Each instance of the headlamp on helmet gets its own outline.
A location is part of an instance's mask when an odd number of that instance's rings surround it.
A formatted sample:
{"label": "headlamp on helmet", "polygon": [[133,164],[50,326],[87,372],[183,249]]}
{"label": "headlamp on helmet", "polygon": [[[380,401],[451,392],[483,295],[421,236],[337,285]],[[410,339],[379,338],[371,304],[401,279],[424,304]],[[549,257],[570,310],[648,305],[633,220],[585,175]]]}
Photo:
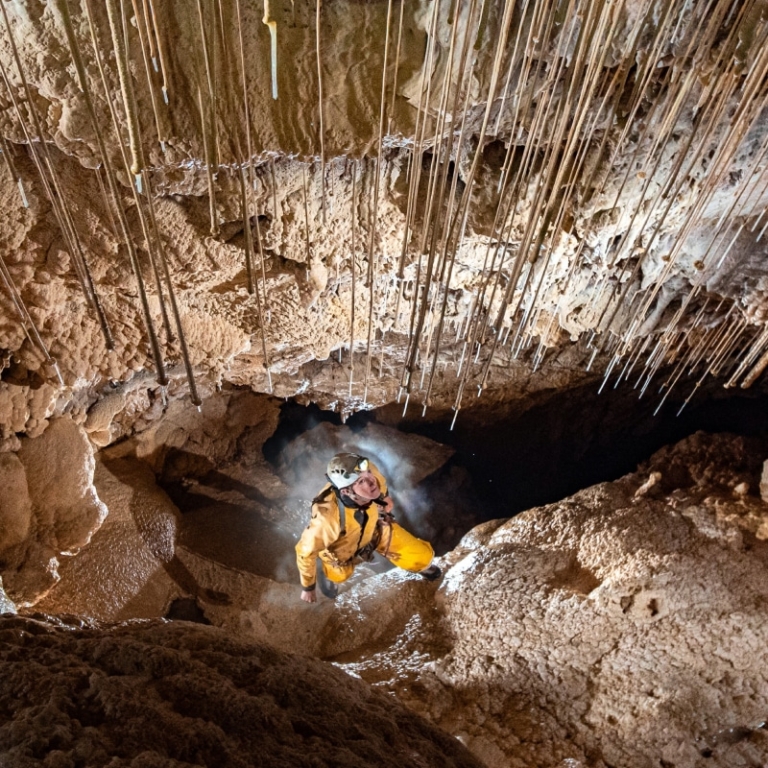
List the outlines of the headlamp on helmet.
{"label": "headlamp on helmet", "polygon": [[330,482],[338,489],[342,489],[354,484],[363,472],[368,471],[369,467],[369,463],[368,459],[357,454],[351,453],[339,453],[332,458],[327,467],[327,476]]}

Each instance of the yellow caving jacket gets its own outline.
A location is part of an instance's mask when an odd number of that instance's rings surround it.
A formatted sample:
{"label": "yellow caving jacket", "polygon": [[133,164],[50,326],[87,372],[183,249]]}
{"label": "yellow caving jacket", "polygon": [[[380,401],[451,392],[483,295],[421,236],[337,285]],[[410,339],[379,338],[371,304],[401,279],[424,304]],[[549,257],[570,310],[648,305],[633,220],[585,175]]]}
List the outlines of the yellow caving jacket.
{"label": "yellow caving jacket", "polygon": [[[364,510],[355,506],[344,506],[344,515],[347,531],[341,536],[340,515],[340,502],[331,484],[327,483],[312,504],[311,520],[296,546],[297,562],[302,588],[311,588],[316,582],[316,559],[319,555],[333,563],[344,564],[352,560],[360,549],[366,546],[375,534],[379,508],[374,501]],[[388,494],[386,480],[371,461],[369,468],[379,482],[382,497]]]}

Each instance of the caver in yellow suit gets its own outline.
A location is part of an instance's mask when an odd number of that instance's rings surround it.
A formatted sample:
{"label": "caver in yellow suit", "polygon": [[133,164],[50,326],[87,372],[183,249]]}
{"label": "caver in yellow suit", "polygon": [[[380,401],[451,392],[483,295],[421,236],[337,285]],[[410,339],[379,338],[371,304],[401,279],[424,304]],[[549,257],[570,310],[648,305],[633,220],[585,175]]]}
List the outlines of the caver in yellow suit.
{"label": "caver in yellow suit", "polygon": [[[313,501],[311,519],[296,546],[297,564],[303,590],[308,593],[316,588],[316,559],[320,559],[323,573],[328,580],[335,583],[343,582],[351,576],[356,565],[363,561],[372,559],[374,550],[399,567],[422,575],[431,580],[440,576],[440,569],[430,565],[434,555],[432,545],[415,537],[394,521],[391,514],[392,502],[388,495],[387,482],[376,466],[368,460],[356,454],[336,454],[327,467],[329,482]],[[353,492],[358,486],[354,481],[372,474],[380,497],[366,501]]]}

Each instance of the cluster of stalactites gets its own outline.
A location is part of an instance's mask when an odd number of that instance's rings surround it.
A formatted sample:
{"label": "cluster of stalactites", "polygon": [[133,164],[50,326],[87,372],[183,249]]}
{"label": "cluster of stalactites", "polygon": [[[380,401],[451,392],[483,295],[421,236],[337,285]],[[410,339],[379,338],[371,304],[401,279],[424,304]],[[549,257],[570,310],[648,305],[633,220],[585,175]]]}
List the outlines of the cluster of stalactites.
{"label": "cluster of stalactites", "polygon": [[[410,154],[401,247],[393,269],[381,267],[377,212],[383,189],[385,137],[400,130],[395,120],[404,32],[410,12],[404,0],[388,0],[372,182],[368,186],[370,221],[364,240],[357,233],[358,162],[353,163],[351,202],[351,251],[365,253],[366,274],[352,274],[349,349],[354,354],[358,282],[368,291],[362,402],[366,401],[375,345],[384,345],[385,332],[376,333],[389,306],[408,340],[400,377],[400,397],[419,394],[426,409],[446,344],[452,344],[456,378],[454,410],[459,413],[469,383],[483,391],[500,350],[514,358],[526,351],[534,369],[541,364],[570,286],[590,252],[589,213],[591,201],[602,200],[601,209],[620,212],[599,238],[606,245],[588,295],[593,321],[584,343],[589,368],[601,351],[608,361],[604,384],[618,371],[616,384],[640,369],[637,385],[643,393],[656,372],[673,363],[665,397],[684,372],[699,371],[695,392],[707,375],[725,376],[727,385],[750,386],[768,363],[768,332],[750,326],[732,300],[706,293],[739,236],[764,234],[768,136],[758,121],[768,102],[768,25],[760,1],[621,0],[612,3],[587,0],[446,0],[433,3],[425,18],[426,48],[420,76],[410,95],[416,125],[407,142]],[[199,402],[174,290],[154,212],[152,170],[147,164],[147,144],[167,142],[165,112],[177,107],[168,84],[168,68],[181,69],[152,0],[131,0],[133,23],[125,16],[128,3],[106,0],[107,22],[98,30],[91,0],[81,5],[89,35],[87,55],[74,30],[68,0],[54,0],[102,158],[98,175],[118,239],[127,246],[147,337],[160,384],[167,382],[163,348],[149,308],[146,285],[117,187],[118,170],[134,179],[132,193],[142,229],[139,239],[150,256],[151,280],[161,305],[165,339],[178,341],[194,402]],[[237,176],[244,227],[247,289],[257,304],[263,362],[269,378],[269,318],[264,249],[249,189],[255,185],[252,129],[259,116],[250,96],[240,0],[225,14],[220,0],[196,0],[200,55],[206,76],[197,91],[198,133],[188,144],[204,148],[212,233],[218,233],[217,176],[222,161],[221,123],[236,114],[241,129],[229,130],[231,164]],[[11,8],[2,3],[3,36],[13,53],[12,63],[0,65],[0,74],[90,306],[98,317],[108,348],[113,345],[109,324],[44,139],[43,129],[18,50]],[[448,335],[446,318],[457,256],[468,232],[485,145],[501,136],[507,150],[495,181],[497,203],[481,272],[473,293]],[[322,217],[326,224],[326,186],[323,6],[316,0],[314,36],[318,103],[305,118],[318,114],[317,158],[302,171],[307,265],[310,261],[307,169],[319,181]],[[677,310],[656,316],[662,288],[684,257],[687,238],[707,225],[710,238]],[[1,259],[0,274],[25,331],[48,364],[56,367]],[[278,99],[279,23],[265,0],[263,22],[269,31],[272,99]],[[83,59],[96,61],[111,123],[99,124]],[[646,284],[640,279],[671,230],[675,235],[661,270]],[[24,185],[5,139],[1,150],[23,196]],[[400,311],[407,275],[416,282],[407,314]],[[140,115],[135,90],[148,94],[152,118]],[[114,168],[106,145],[118,142],[122,167]],[[105,51],[113,49],[116,72],[107,72]],[[726,182],[732,184],[726,203],[720,194]],[[120,106],[109,97],[117,84]],[[130,62],[130,52],[139,50],[142,59]],[[350,364],[349,398],[355,384]],[[462,157],[461,172],[449,172]],[[272,155],[271,181],[277,184]]]}

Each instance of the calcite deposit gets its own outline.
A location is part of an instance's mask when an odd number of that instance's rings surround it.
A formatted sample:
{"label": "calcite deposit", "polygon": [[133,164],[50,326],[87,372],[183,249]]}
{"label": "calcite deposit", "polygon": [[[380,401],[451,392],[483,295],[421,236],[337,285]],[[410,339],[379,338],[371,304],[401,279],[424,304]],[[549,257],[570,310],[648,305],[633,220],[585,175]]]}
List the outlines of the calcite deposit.
{"label": "calcite deposit", "polygon": [[107,515],[108,509],[99,498],[93,484],[95,465],[94,451],[83,429],[67,418],[55,419],[42,436],[23,439],[18,453],[0,453],[0,477],[3,487],[3,496],[0,508],[0,555],[5,589],[11,597],[18,597],[22,604],[34,604],[59,580],[58,569],[61,560],[75,555],[87,545]]}
{"label": "calcite deposit", "polygon": [[0,617],[0,762],[15,768],[89,765],[141,768],[202,765],[229,768],[336,765],[422,768],[439,764],[451,768],[480,768],[481,764],[461,744],[390,698],[326,664],[231,639],[215,628],[184,624],[140,623],[108,629],[9,617]]}
{"label": "calcite deposit", "polygon": [[[660,451],[630,475],[586,489],[559,502],[477,526],[438,560],[445,574],[436,585],[406,572],[361,565],[337,598],[310,605],[300,602],[291,549],[305,518],[308,501],[290,497],[295,480],[242,455],[184,484],[198,504],[181,516],[145,464],[130,455],[107,457],[97,465],[93,483],[110,514],[79,554],[60,563],[60,581],[31,609],[0,592],[0,605],[5,613],[79,615],[85,622],[178,617],[215,627],[136,625],[108,630],[45,627],[35,622],[4,623],[8,664],[22,641],[39,685],[6,712],[8,735],[1,757],[80,755],[110,748],[112,720],[84,729],[84,710],[103,700],[53,685],[69,703],[61,716],[58,741],[51,747],[43,721],[31,717],[48,699],[47,675],[59,675],[55,659],[65,658],[68,670],[104,657],[82,649],[108,647],[117,665],[133,660],[119,705],[111,668],[97,673],[120,711],[138,696],[153,701],[166,689],[138,659],[185,666],[173,679],[210,680],[204,692],[198,685],[199,711],[176,710],[178,699],[162,705],[173,727],[162,737],[154,734],[145,749],[175,760],[186,717],[209,718],[223,729],[236,766],[244,738],[256,738],[211,714],[230,658],[259,659],[267,652],[252,643],[330,662],[393,697],[462,743],[488,768],[658,766],[694,768],[762,765],[768,752],[768,657],[768,506],[759,493],[768,446],[764,439],[699,433]],[[0,694],[12,701],[28,670],[14,662],[0,678]],[[323,426],[285,451],[301,467],[302,443],[316,448],[321,435],[332,441],[343,435]],[[317,697],[357,695],[347,684],[319,675]],[[434,466],[435,456],[424,450],[411,475],[420,478]],[[311,743],[319,756],[337,743],[325,733]],[[136,730],[157,716],[153,708],[131,715]],[[427,757],[414,765],[447,765],[446,758]],[[292,678],[306,675],[293,660]],[[200,651],[213,642],[219,655]]]}
{"label": "calcite deposit", "polygon": [[252,3],[100,3],[53,0],[7,5],[0,26],[2,172],[0,176],[0,254],[3,260],[0,323],[0,422],[3,450],[16,450],[15,435],[42,433],[50,418],[67,413],[82,422],[98,447],[121,438],[109,419],[123,409],[120,392],[141,388],[151,401],[189,396],[195,404],[224,383],[319,403],[345,414],[400,399],[414,408],[467,408],[478,394],[493,403],[601,379],[665,382],[673,400],[705,392],[709,382],[750,387],[761,378],[765,357],[765,120],[766,24],[764,2],[660,5],[654,0],[607,5],[429,0],[414,3],[273,1],[268,14]]}
{"label": "calcite deposit", "polygon": [[177,559],[175,553],[180,513],[156,484],[154,473],[145,464],[118,459],[105,465],[101,460],[97,465],[93,482],[100,499],[109,512],[103,524],[93,537],[89,546],[75,557],[64,558],[59,564],[58,573],[59,580],[46,597],[36,603],[36,610],[94,617],[107,621],[162,616],[168,606],[168,595],[175,585],[172,577]]}
{"label": "calcite deposit", "polygon": [[429,602],[388,647],[370,654],[363,650],[351,668],[371,682],[395,693],[415,710],[458,737],[492,768],[543,766],[669,766],[684,767],[763,765],[768,754],[766,647],[768,617],[768,506],[759,496],[758,485],[766,444],[733,437],[698,434],[657,454],[635,474],[585,490],[556,504],[531,510],[512,519],[489,522],[471,531],[444,562],[449,568],[432,606]]}
{"label": "calcite deposit", "polygon": [[[423,416],[485,425],[573,390],[628,388],[666,414],[734,388],[765,392],[767,352],[768,4],[765,0],[618,0],[599,4],[588,0],[271,0],[104,0],[19,0],[0,5],[0,612],[20,616],[0,620],[0,765],[129,765],[135,767],[229,764],[300,764],[310,746],[318,763],[584,768],[694,768],[768,765],[766,647],[768,449],[744,438],[695,436],[656,455],[636,473],[511,519],[503,507],[480,527],[467,473],[443,446],[395,431],[400,419]],[[370,453],[391,480],[400,521],[435,543],[445,575],[438,585],[379,564],[361,566],[335,602],[300,603],[292,549],[322,478],[325,455],[342,447]],[[386,422],[353,429],[320,424],[286,445],[270,444],[288,397],[348,416],[386,404]],[[455,740],[387,708],[379,694],[307,659],[285,658],[263,646],[332,661],[393,695]],[[572,444],[589,445],[589,423],[631,418],[588,403],[570,425]],[[369,732],[344,715],[338,740],[328,734],[327,702],[386,725]],[[186,618],[214,627],[157,623]],[[312,689],[291,686],[306,673]]]}
{"label": "calcite deposit", "polygon": [[0,583],[0,614],[12,614],[16,612],[16,608],[13,602],[9,599],[2,586],[2,583]]}

